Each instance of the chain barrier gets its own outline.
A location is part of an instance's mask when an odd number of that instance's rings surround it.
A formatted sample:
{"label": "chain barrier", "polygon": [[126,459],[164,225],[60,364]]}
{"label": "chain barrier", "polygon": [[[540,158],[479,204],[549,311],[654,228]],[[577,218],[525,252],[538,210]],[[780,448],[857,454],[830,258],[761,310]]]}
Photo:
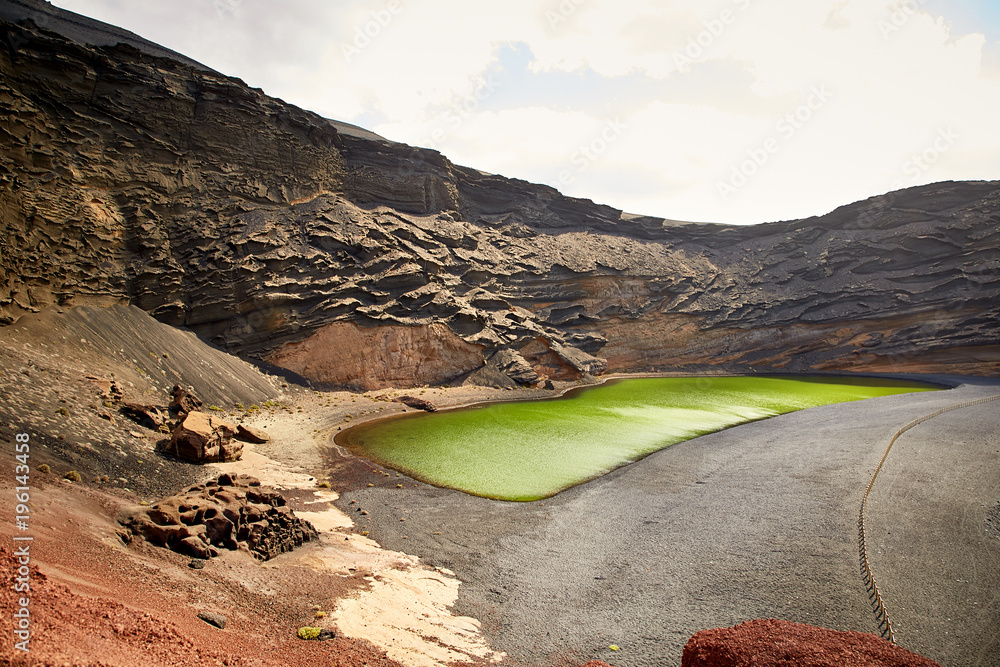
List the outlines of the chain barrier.
{"label": "chain barrier", "polygon": [[895,637],[891,622],[881,594],[870,566],[866,542],[865,511],[870,492],[886,460],[893,445],[901,435],[919,424],[949,411],[979,405],[1000,399],[1000,395],[994,395],[949,406],[914,420],[901,428],[894,434],[864,493],[859,514],[858,529],[860,570],[875,616],[882,637],[895,644]]}

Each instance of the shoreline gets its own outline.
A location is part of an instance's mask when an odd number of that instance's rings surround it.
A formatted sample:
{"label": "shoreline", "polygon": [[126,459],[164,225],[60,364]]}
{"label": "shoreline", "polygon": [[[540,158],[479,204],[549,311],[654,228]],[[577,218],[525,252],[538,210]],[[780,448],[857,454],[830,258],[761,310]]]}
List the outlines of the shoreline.
{"label": "shoreline", "polygon": [[[288,408],[242,416],[244,422],[269,432],[271,442],[247,447],[243,462],[211,465],[212,472],[245,471],[281,487],[292,508],[316,525],[322,539],[264,563],[228,552],[195,575],[182,555],[146,545],[123,547],[114,535],[116,513],[135,501],[95,486],[41,478],[32,498],[47,509],[39,511],[38,571],[65,592],[40,592],[37,602],[46,609],[71,608],[80,620],[73,626],[49,626],[49,638],[38,638],[38,654],[73,661],[86,650],[62,646],[64,635],[91,642],[86,632],[109,633],[89,597],[126,606],[113,614],[155,618],[170,634],[157,641],[173,655],[190,650],[170,637],[184,637],[204,656],[224,654],[239,631],[241,650],[264,661],[245,664],[289,665],[318,660],[331,646],[295,639],[296,627],[315,624],[341,628],[336,649],[373,665],[419,667],[500,660],[537,667],[604,660],[619,667],[679,663],[679,648],[695,630],[732,625],[747,618],[777,616],[827,627],[872,631],[870,609],[849,593],[846,608],[831,615],[802,597],[793,605],[772,596],[785,589],[788,576],[805,577],[803,587],[814,600],[838,600],[860,584],[856,572],[857,545],[851,541],[857,509],[850,491],[844,508],[829,492],[866,484],[875,451],[885,451],[878,435],[929,406],[957,402],[951,391],[899,395],[805,410],[720,431],[675,445],[538,502],[520,503],[485,499],[428,485],[357,457],[333,441],[339,428],[416,410],[371,399],[374,393],[320,392],[290,386],[282,399]],[[510,400],[510,390],[474,388],[429,388],[394,391],[423,395],[443,407]],[[965,396],[1000,389],[998,378],[892,373],[884,376],[948,384]],[[752,518],[787,500],[798,504],[792,513],[822,531],[811,536]],[[869,524],[871,544],[907,548],[887,540],[898,524],[887,518],[876,485]],[[873,564],[897,624],[899,598],[913,588],[877,559]],[[234,630],[217,631],[194,617],[205,608],[228,614]],[[913,627],[930,634],[929,621],[904,617],[898,635],[913,648]],[[953,416],[963,428],[976,428],[991,416],[974,412]],[[997,468],[980,457],[962,463],[968,477]],[[801,441],[827,443],[793,455],[768,452]],[[844,557],[845,563],[809,555],[817,546]],[[764,555],[776,547],[790,560],[778,568]],[[941,643],[930,642],[919,651],[940,661]],[[1000,570],[977,555],[976,546],[970,548],[982,573]],[[712,533],[702,533],[691,519],[712,518]],[[551,398],[582,387],[569,383],[541,397]],[[665,374],[614,374],[605,381]],[[789,466],[803,471],[791,477],[774,477]],[[124,638],[106,651],[132,650]],[[939,464],[908,474],[921,480]],[[953,549],[944,538],[925,548]],[[314,606],[326,612],[325,619],[312,620]],[[766,491],[775,486],[794,485],[777,495]],[[1000,581],[973,581],[978,587],[1000,585]],[[688,568],[686,558],[712,566]],[[765,558],[749,571],[744,561]],[[150,656],[148,665],[172,664]],[[929,591],[941,583],[926,579]],[[966,502],[959,493],[948,502]]]}
{"label": "shoreline", "polygon": [[[877,631],[857,569],[856,505],[891,432],[913,418],[967,397],[997,392],[1000,379],[893,373],[894,377],[951,385],[951,391],[904,394],[814,408],[746,424],[683,442],[538,502],[520,503],[491,500],[407,480],[404,488],[360,486],[346,491],[337,505],[354,502],[374,516],[368,526],[376,540],[388,548],[404,548],[433,566],[448,567],[464,581],[455,612],[480,617],[492,645],[533,666],[574,653],[573,660],[601,659],[617,665],[679,664],[680,648],[697,629],[728,626],[752,618],[776,617],[843,630]],[[952,416],[969,429],[982,429],[987,445],[991,415],[985,407]],[[982,452],[962,465],[970,476],[993,470]],[[919,572],[916,580],[948,601],[947,584]],[[930,642],[919,651],[947,665],[947,645]],[[655,637],[667,626],[678,633],[661,638],[662,650],[641,637]],[[969,500],[958,491],[947,490],[946,502],[961,505]],[[633,610],[610,620],[605,604]],[[943,554],[955,546],[941,539],[932,546]],[[894,621],[911,603],[896,601]],[[981,540],[969,557],[986,558]],[[893,581],[882,561],[879,581]],[[782,526],[788,517],[796,517],[793,532]],[[614,654],[598,646],[621,645]],[[699,529],[700,520],[710,520],[711,529]],[[671,557],[649,559],[660,549]],[[908,456],[901,447],[893,455]]]}
{"label": "shoreline", "polygon": [[[504,395],[471,402],[458,402],[437,408],[433,413],[444,413],[478,408],[492,405],[555,401],[572,397],[580,393],[619,382],[640,379],[682,379],[754,377],[784,379],[812,378],[816,379],[839,378],[851,379],[868,378],[878,380],[890,380],[943,390],[954,388],[958,381],[939,378],[935,381],[926,379],[916,379],[905,374],[863,375],[843,373],[803,373],[715,374],[711,375],[671,373],[644,373],[640,374],[611,374],[589,384],[569,383],[565,386],[554,390],[545,390],[543,395],[510,398]],[[351,433],[359,429],[370,428],[379,423],[406,418],[419,418],[425,414],[431,414],[418,409],[384,415],[376,415],[353,422],[345,429],[334,432],[330,439],[330,443],[341,457],[353,457],[405,475],[421,483],[492,500],[522,502],[536,502],[550,498],[578,485],[587,483],[619,468],[634,463],[667,447],[675,446],[684,440],[670,443],[658,449],[627,459],[608,469],[602,470],[584,479],[545,495],[529,499],[500,498],[441,483],[427,478],[418,471],[397,469],[393,465],[374,456],[363,448],[346,442]],[[766,420],[778,415],[765,415],[721,427],[704,435],[734,428],[757,421]]]}
{"label": "shoreline", "polygon": [[[913,381],[936,386],[943,390],[954,388],[961,384],[958,376],[935,374],[891,373],[864,373],[811,371],[807,373],[704,373],[617,373],[598,376],[593,383],[584,384],[564,382],[567,386],[551,390],[538,389],[529,387],[513,390],[491,389],[483,388],[489,391],[502,392],[498,396],[475,401],[437,406],[436,413],[471,408],[498,403],[511,403],[556,400],[563,398],[573,393],[602,386],[611,382],[635,379],[724,377],[769,377],[784,378],[807,377],[836,377],[910,380],[912,376],[937,378],[936,380],[922,379]],[[374,421],[422,413],[418,408],[393,414],[367,418],[353,423],[345,431],[338,430],[330,440],[334,446],[350,451],[346,446],[336,441],[337,438],[358,426]],[[546,392],[546,395],[508,398],[503,395],[514,391]],[[357,395],[365,396],[369,393],[392,391],[405,394],[408,390],[394,389],[388,389],[365,392]],[[439,389],[456,389],[451,387]]]}

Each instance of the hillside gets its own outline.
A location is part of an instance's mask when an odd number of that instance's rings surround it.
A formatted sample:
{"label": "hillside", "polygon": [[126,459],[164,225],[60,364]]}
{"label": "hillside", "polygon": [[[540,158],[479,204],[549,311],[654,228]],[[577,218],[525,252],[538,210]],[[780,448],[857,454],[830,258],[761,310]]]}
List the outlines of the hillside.
{"label": "hillside", "polygon": [[[91,47],[28,21],[2,24],[9,47],[0,56],[5,123],[0,132],[3,220],[0,310],[6,323],[47,306],[134,304],[165,323],[186,328],[227,351],[280,364],[318,383],[363,387],[446,382],[481,367],[486,359],[523,381],[645,369],[884,369],[992,373],[998,368],[1000,183],[942,183],[891,193],[805,220],[746,226],[683,223],[632,215],[538,185],[459,167],[437,152],[339,131],[333,123],[203,67],[140,50],[141,40]],[[8,1],[4,15],[30,3]]]}
{"label": "hillside", "polygon": [[[808,219],[743,226],[687,222],[628,213],[535,184],[453,164],[446,156],[296,107],[132,33],[34,0],[0,0],[0,432],[0,441],[30,445],[30,453],[6,447],[0,461],[20,475],[31,502],[6,493],[0,507],[11,518],[3,538],[30,537],[32,654],[15,654],[13,632],[0,639],[0,664],[225,665],[252,667],[318,664],[423,667],[496,664],[603,667],[679,663],[689,637],[706,629],[769,616],[839,630],[880,631],[858,564],[857,508],[875,467],[886,463],[867,518],[869,551],[902,645],[948,665],[997,660],[1000,499],[996,399],[1000,366],[1000,182],[944,182],[889,193]],[[541,502],[507,504],[428,485],[345,450],[333,437],[356,424],[425,407],[450,408],[486,401],[554,397],[605,373],[699,372],[698,383],[728,372],[911,371],[951,389],[805,410],[717,432],[667,448]],[[138,512],[164,522],[220,519],[187,506],[177,491],[213,495],[250,512],[220,486],[244,473],[281,492],[283,508],[312,523],[318,538],[263,563],[238,547],[209,559],[164,549],[123,529]],[[165,445],[184,423],[155,423],[148,415],[166,413],[175,386],[202,398],[204,414],[253,431],[238,460],[197,464],[176,458]],[[24,607],[8,567],[0,608]],[[331,641],[303,641],[297,631],[308,624],[337,634]],[[882,462],[892,431],[917,424]]]}

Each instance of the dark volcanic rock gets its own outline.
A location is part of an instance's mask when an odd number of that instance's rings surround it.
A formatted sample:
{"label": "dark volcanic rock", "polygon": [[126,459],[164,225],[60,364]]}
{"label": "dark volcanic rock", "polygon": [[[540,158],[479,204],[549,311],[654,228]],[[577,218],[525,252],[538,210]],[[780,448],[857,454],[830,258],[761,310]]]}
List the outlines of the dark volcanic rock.
{"label": "dark volcanic rock", "polygon": [[121,412],[137,423],[152,430],[158,430],[165,424],[168,417],[167,411],[156,406],[126,401],[121,404]]}
{"label": "dark volcanic rock", "polygon": [[[513,379],[526,385],[547,377],[572,380],[609,371],[665,368],[938,370],[990,373],[1000,370],[1000,183],[943,183],[912,188],[843,207],[822,217],[744,227],[689,223],[632,215],[538,185],[459,167],[434,151],[388,142],[268,97],[238,81],[145,45],[133,35],[119,45],[89,46],[55,20],[44,31],[29,23],[2,23],[8,48],[0,53],[0,102],[8,122],[0,134],[0,186],[5,245],[0,256],[0,316],[8,323],[48,305],[133,303],[165,323],[184,327],[228,351],[283,366],[315,382],[364,388],[444,383],[470,373],[497,351],[517,352],[532,367]],[[369,343],[385,328],[388,345],[372,358]],[[348,324],[366,330],[330,347]],[[295,353],[297,344],[320,352],[318,363]],[[18,4],[6,0],[4,16],[15,16]]]}
{"label": "dark volcanic rock", "polygon": [[191,412],[198,411],[204,406],[203,402],[194,395],[189,389],[185,389],[176,384],[171,391],[171,401],[168,409],[170,414],[176,416],[183,418]]}
{"label": "dark volcanic rock", "polygon": [[403,395],[395,399],[397,401],[411,408],[423,410],[429,412],[436,412],[437,408],[430,402],[422,398],[407,395]]}
{"label": "dark volcanic rock", "polygon": [[461,384],[466,385],[497,388],[502,389],[515,389],[521,386],[489,360],[485,365],[470,374],[463,379]]}
{"label": "dark volcanic rock", "polygon": [[218,554],[218,549],[247,549],[257,558],[267,560],[318,537],[317,532],[309,523],[295,516],[281,495],[274,490],[261,486],[257,479],[250,476],[225,474],[206,484],[200,484],[122,519],[122,523],[134,534],[156,545],[199,558],[209,558]]}
{"label": "dark volcanic rock", "polygon": [[523,385],[532,385],[538,382],[540,377],[533,367],[516,351],[509,349],[502,349],[493,354],[488,360],[488,365],[493,366],[505,376]]}

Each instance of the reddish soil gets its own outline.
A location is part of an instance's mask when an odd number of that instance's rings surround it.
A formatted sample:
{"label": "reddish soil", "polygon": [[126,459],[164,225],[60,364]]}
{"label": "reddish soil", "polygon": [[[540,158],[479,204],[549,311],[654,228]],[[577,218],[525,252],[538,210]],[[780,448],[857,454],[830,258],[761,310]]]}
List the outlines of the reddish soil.
{"label": "reddish soil", "polygon": [[[126,548],[115,535],[118,500],[91,488],[45,480],[43,475],[34,475],[32,492],[31,541],[31,641],[28,655],[14,649],[14,638],[8,626],[0,635],[0,665],[151,667],[183,665],[268,666],[326,665],[387,667],[399,665],[366,643],[339,637],[325,642],[298,640],[297,627],[322,624],[313,618],[315,605],[330,601],[357,584],[297,568],[265,568],[245,554],[235,553],[211,560],[204,570],[189,569],[189,558],[140,543]],[[6,546],[0,548],[0,601],[4,619],[10,620],[20,593],[14,591],[13,551]],[[201,610],[221,612],[229,619],[223,631],[196,618]],[[13,516],[13,507],[6,496],[0,504],[4,516]],[[8,527],[3,542],[11,545]]]}
{"label": "reddish soil", "polygon": [[836,631],[798,623],[770,619],[749,621],[733,627],[700,631],[689,640],[683,651],[682,667],[940,667],[938,663],[913,653],[872,634]]}

